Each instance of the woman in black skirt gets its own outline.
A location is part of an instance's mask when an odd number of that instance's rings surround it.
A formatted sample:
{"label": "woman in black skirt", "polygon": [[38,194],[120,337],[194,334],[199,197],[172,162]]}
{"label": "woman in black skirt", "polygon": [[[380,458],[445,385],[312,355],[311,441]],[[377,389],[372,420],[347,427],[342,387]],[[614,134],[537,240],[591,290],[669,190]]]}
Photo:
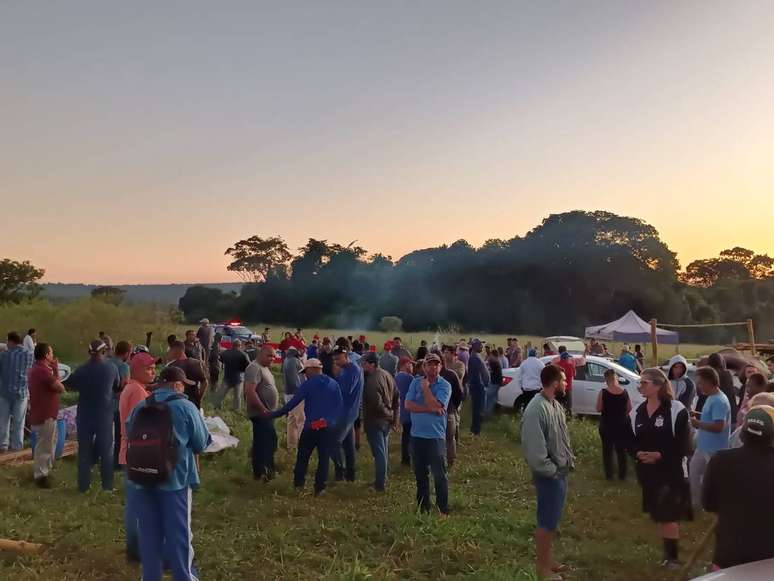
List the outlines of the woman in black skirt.
{"label": "woman in black skirt", "polygon": [[642,372],[639,390],[646,400],[630,413],[634,439],[632,451],[637,461],[637,476],[642,489],[643,511],[649,514],[658,527],[659,533],[663,541],[664,555],[662,566],[671,567],[679,566],[678,555],[679,521],[692,520],[693,516],[687,470],[687,456],[689,451],[691,432],[688,412],[682,404],[674,399],[670,383],[665,374],[658,368],[650,368]]}

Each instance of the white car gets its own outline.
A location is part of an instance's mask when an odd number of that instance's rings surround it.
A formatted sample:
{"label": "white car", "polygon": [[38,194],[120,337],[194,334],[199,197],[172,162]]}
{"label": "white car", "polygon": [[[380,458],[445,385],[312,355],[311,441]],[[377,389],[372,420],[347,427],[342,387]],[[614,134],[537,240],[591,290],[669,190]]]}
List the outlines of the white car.
{"label": "white car", "polygon": [[[587,415],[598,415],[596,404],[598,394],[605,384],[604,379],[604,374],[607,369],[613,369],[618,375],[619,384],[628,392],[633,408],[645,400],[640,394],[638,390],[640,379],[639,375],[610,360],[595,356],[586,356],[586,365],[577,367],[576,374],[572,384],[572,410],[574,414]],[[498,404],[503,407],[514,408],[516,400],[521,394],[521,368],[508,368],[503,371],[503,384],[498,393]],[[547,356],[539,359],[545,364],[550,363],[556,356]]]}
{"label": "white car", "polygon": [[553,352],[558,352],[558,348],[561,346],[565,346],[568,352],[574,355],[581,355],[586,351],[586,346],[582,338],[571,336],[551,336],[544,339],[541,345],[547,343]]}
{"label": "white car", "polygon": [[768,559],[733,567],[704,575],[693,579],[693,581],[770,581],[774,576],[774,559]]}
{"label": "white car", "polygon": [[72,371],[70,366],[60,362],[58,365],[58,372],[60,381],[65,382],[70,376]]}

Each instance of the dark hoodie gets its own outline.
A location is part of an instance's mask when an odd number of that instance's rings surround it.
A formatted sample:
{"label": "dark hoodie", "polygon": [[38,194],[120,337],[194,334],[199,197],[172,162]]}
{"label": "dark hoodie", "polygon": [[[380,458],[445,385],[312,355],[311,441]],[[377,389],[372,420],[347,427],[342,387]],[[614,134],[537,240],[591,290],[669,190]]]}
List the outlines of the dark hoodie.
{"label": "dark hoodie", "polygon": [[[730,405],[732,422],[735,422],[738,407],[736,393],[731,372],[726,367],[725,358],[719,353],[712,353],[708,359],[708,366],[714,368],[718,374],[720,381],[720,389],[727,397]],[[701,411],[707,396],[700,394],[697,402],[696,411]]]}

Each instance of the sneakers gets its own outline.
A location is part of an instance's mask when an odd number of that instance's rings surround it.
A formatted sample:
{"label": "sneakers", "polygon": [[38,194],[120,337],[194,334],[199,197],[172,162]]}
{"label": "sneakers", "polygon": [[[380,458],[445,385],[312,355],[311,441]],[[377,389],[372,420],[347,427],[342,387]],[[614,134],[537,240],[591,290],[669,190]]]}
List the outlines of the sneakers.
{"label": "sneakers", "polygon": [[678,569],[682,567],[682,562],[676,559],[664,559],[659,566],[666,569],[674,570]]}

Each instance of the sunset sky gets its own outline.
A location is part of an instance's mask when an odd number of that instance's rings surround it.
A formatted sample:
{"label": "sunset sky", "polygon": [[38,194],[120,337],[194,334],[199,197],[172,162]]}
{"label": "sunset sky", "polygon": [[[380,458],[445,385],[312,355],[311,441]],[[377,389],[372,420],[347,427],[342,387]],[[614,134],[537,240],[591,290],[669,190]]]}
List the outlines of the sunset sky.
{"label": "sunset sky", "polygon": [[0,3],[0,256],[29,261],[47,270],[45,281],[108,283],[232,281],[223,252],[234,241],[253,234],[283,236],[294,250],[310,237],[360,245],[398,258],[409,251],[465,238],[477,246],[487,239],[523,235],[549,214],[575,209],[601,209],[642,218],[655,226],[683,264],[736,244],[774,255],[774,1],[549,2],[483,1],[131,2],[39,2],[25,0]]}

